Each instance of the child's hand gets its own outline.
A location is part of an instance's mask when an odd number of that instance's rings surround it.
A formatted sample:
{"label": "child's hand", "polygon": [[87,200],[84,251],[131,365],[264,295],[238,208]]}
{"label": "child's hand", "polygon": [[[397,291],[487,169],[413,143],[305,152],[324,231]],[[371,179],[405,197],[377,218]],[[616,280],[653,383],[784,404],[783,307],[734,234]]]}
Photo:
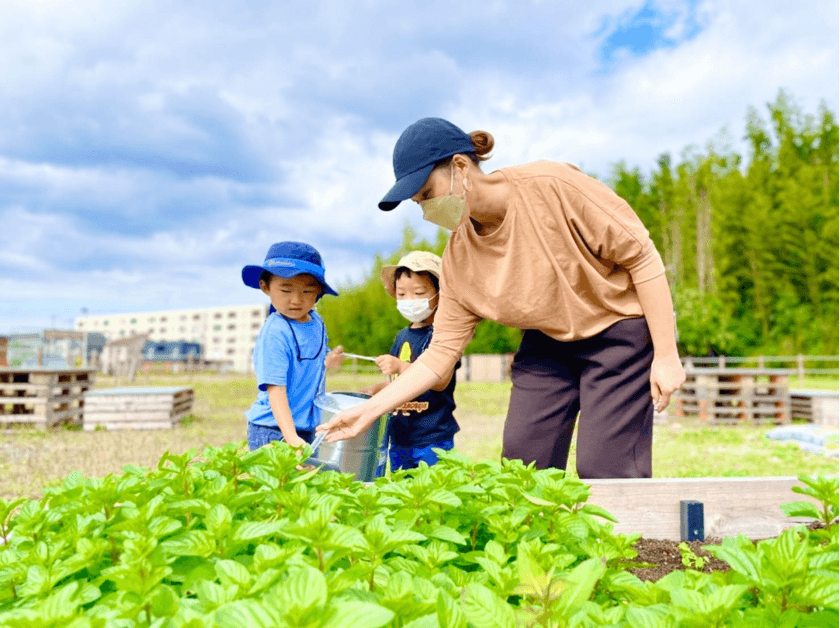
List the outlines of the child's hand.
{"label": "child's hand", "polygon": [[340,344],[328,353],[325,359],[325,367],[328,369],[332,369],[336,368],[340,366],[344,358],[344,353],[343,348]]}
{"label": "child's hand", "polygon": [[296,434],[284,439],[287,444],[294,449],[298,450],[298,454],[302,452],[304,446],[308,444],[305,440],[301,438]]}
{"label": "child's hand", "polygon": [[404,362],[398,358],[389,354],[376,357],[376,364],[384,375],[399,375],[407,368],[408,363]]}

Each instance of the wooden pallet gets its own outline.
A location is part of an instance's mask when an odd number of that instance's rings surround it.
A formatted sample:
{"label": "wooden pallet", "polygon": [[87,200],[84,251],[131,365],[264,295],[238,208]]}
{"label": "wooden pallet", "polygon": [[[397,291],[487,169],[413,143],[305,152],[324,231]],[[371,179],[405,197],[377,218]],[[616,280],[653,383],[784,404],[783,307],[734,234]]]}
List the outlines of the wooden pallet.
{"label": "wooden pallet", "polygon": [[686,373],[686,382],[674,396],[675,416],[695,415],[706,421],[717,424],[758,423],[789,423],[791,418],[791,404],[788,383],[790,371],[783,369],[704,369],[689,369]]}
{"label": "wooden pallet", "polygon": [[85,397],[85,409],[83,421],[83,429],[90,432],[97,429],[122,430],[171,429],[179,425],[182,418],[191,412],[194,399],[193,389],[186,387],[123,387],[89,392]]}
{"label": "wooden pallet", "polygon": [[837,427],[840,422],[840,395],[837,391],[819,390],[800,390],[791,392],[791,416],[795,419],[802,419],[820,425],[828,425]]}
{"label": "wooden pallet", "polygon": [[84,398],[87,391],[93,387],[96,373],[95,369],[49,369],[41,368],[27,369],[0,367],[0,424],[30,424],[41,429],[46,429],[64,423],[81,424],[84,407]]}

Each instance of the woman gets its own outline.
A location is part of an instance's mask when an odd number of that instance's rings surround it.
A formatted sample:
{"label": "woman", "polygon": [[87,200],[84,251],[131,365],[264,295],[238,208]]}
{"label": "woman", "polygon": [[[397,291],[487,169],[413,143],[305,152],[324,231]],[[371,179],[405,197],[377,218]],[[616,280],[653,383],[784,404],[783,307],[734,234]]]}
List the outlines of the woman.
{"label": "woman", "polygon": [[425,118],[410,126],[397,141],[393,155],[396,183],[378,206],[387,212],[409,198],[421,204],[425,219],[453,231],[443,256],[439,303],[432,343],[415,363],[385,390],[320,427],[330,441],[351,438],[365,429],[377,418],[432,387],[455,364],[471,338],[476,324],[484,317],[525,331],[512,368],[513,389],[503,435],[503,456],[536,463],[537,468],[565,468],[578,410],[577,470],[581,478],[651,477],[653,406],[662,411],[685,378],[675,342],[673,308],[662,261],[642,223],[628,205],[610,189],[567,163],[537,162],[484,174],[479,166],[493,148],[493,137],[483,131],[467,134],[442,118]]}

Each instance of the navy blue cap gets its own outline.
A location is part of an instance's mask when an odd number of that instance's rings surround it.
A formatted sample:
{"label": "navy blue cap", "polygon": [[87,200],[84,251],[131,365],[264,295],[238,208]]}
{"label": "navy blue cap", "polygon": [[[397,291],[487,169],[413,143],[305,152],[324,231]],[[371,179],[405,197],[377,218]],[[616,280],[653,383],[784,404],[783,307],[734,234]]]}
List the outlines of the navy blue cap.
{"label": "navy blue cap", "polygon": [[325,269],[319,252],[313,247],[307,243],[286,241],[273,244],[266,255],[263,265],[247,265],[242,270],[242,279],[246,286],[259,289],[259,277],[264,270],[278,276],[288,278],[303,274],[309,274],[315,277],[321,285],[323,294],[339,295],[325,282]]}
{"label": "navy blue cap", "polygon": [[379,208],[384,211],[391,211],[402,201],[410,198],[421,189],[436,164],[456,154],[474,153],[474,148],[469,135],[453,124],[441,118],[423,118],[407,128],[396,142],[393,155],[393,166],[397,181],[379,204]]}

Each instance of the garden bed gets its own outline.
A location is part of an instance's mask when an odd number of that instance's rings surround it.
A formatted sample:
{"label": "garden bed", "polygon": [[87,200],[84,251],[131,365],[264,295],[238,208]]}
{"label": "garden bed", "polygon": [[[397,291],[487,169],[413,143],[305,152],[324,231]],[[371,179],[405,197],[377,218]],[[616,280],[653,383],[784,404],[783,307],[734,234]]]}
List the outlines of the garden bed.
{"label": "garden bed", "polygon": [[[684,571],[691,568],[683,563],[684,552],[680,548],[681,542],[669,540],[641,539],[633,546],[638,555],[633,562],[646,563],[654,566],[647,568],[630,568],[629,571],[643,581],[656,581],[674,571]],[[685,543],[693,554],[701,558],[704,562],[703,568],[695,570],[710,573],[717,571],[725,572],[731,569],[729,564],[715,557],[702,548],[706,545],[721,545],[721,538],[709,538],[711,539],[691,541]]]}
{"label": "garden bed", "polygon": [[[347,628],[513,627],[523,625],[682,625],[690,618],[695,625],[772,625],[783,615],[788,624],[838,625],[837,479],[801,477],[793,492],[817,499],[784,504],[784,514],[831,522],[829,529],[809,531],[802,526],[786,530],[777,538],[754,542],[743,536],[724,538],[719,546],[640,541],[642,535],[615,533],[611,514],[591,499],[588,485],[556,469],[536,470],[516,461],[474,463],[454,453],[443,453],[441,463],[364,484],[345,474],[299,470],[300,458],[283,442],[248,453],[239,443],[181,455],[165,454],[153,469],[125,466],[123,474],[88,480],[75,471],[38,501],[0,502],[0,614],[7,625],[29,625],[212,626]],[[705,548],[733,568],[728,570],[710,560],[699,571]],[[689,566],[676,564],[676,550]]]}
{"label": "garden bed", "polygon": [[[685,542],[659,539],[641,539],[633,546],[638,555],[634,562],[645,563],[653,566],[646,568],[630,568],[629,571],[643,581],[656,581],[674,571],[683,571],[690,569],[706,573],[730,571],[731,567],[728,563],[717,558],[702,548],[709,545],[722,545],[722,539],[717,537],[711,537],[704,540],[698,540]],[[703,566],[685,565],[686,553],[690,562],[691,554],[703,560]],[[806,526],[811,530],[823,529],[827,526],[821,522],[815,521]],[[680,548],[681,544],[689,549],[690,553]]]}

